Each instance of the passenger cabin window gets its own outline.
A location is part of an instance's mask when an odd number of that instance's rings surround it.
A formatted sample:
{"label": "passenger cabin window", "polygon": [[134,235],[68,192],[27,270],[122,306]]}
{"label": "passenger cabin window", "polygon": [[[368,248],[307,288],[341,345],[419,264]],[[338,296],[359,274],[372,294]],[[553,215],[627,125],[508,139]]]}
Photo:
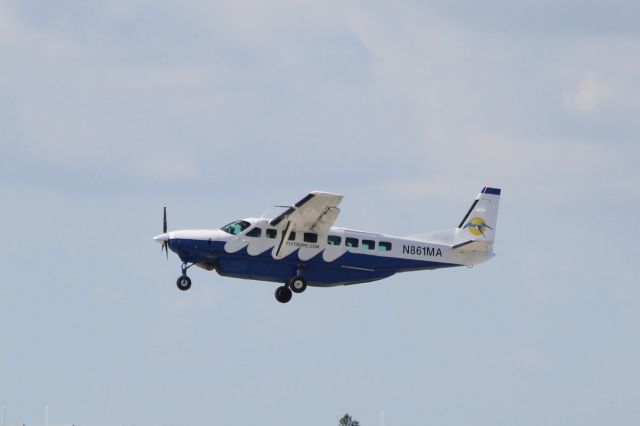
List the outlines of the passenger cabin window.
{"label": "passenger cabin window", "polygon": [[294,241],[296,239],[296,235],[295,231],[292,231],[289,236],[288,239],[290,241]]}
{"label": "passenger cabin window", "polygon": [[304,233],[303,238],[304,242],[313,243],[317,243],[318,237],[318,235],[314,233]]}
{"label": "passenger cabin window", "polygon": [[258,227],[254,227],[254,228],[247,232],[246,236],[250,237],[254,237],[257,238],[261,237],[262,230]]}
{"label": "passenger cabin window", "polygon": [[375,248],[375,241],[371,240],[362,240],[362,244],[363,248],[365,248],[369,250],[374,250]]}
{"label": "passenger cabin window", "polygon": [[345,241],[345,245],[348,247],[350,247],[357,248],[359,244],[358,243],[358,239],[356,238],[347,237]]}
{"label": "passenger cabin window", "polygon": [[249,222],[243,220],[239,220],[231,223],[221,228],[221,230],[228,233],[232,235],[237,235],[244,231],[246,229],[251,225]]}
{"label": "passenger cabin window", "polygon": [[378,249],[380,251],[391,251],[392,245],[390,242],[379,242]]}
{"label": "passenger cabin window", "polygon": [[327,238],[327,243],[328,245],[339,246],[341,243],[341,237],[339,236],[329,235]]}
{"label": "passenger cabin window", "polygon": [[266,232],[266,237],[270,239],[275,239],[277,236],[278,231],[275,229],[267,229]]}

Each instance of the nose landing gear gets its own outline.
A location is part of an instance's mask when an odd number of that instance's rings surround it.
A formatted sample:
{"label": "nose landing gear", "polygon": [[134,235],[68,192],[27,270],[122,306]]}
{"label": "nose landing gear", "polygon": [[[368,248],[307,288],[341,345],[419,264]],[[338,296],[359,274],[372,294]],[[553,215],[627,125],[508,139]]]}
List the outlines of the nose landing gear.
{"label": "nose landing gear", "polygon": [[193,264],[189,265],[185,262],[181,265],[182,275],[177,279],[176,283],[179,290],[185,291],[189,289],[190,289],[192,282],[191,284],[191,280],[187,275],[187,269],[194,265]]}

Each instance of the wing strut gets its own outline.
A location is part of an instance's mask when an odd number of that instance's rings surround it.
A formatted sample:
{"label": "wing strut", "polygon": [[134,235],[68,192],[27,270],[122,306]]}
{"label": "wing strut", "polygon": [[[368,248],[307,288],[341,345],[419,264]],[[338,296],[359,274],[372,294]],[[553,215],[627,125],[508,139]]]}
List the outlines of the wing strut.
{"label": "wing strut", "polygon": [[282,234],[282,238],[279,244],[274,257],[279,260],[282,248],[285,242],[288,238],[291,232],[291,221],[288,221],[286,226]]}

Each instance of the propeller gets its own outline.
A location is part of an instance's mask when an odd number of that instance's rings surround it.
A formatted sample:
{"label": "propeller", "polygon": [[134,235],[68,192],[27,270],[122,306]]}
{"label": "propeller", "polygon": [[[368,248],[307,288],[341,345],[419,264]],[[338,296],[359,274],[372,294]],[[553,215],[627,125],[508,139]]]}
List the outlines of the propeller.
{"label": "propeller", "polygon": [[[166,204],[163,208],[163,234],[166,234],[167,230],[167,211]],[[166,255],[167,260],[168,258],[168,239],[167,239],[162,242],[161,251],[161,252],[164,251]]]}

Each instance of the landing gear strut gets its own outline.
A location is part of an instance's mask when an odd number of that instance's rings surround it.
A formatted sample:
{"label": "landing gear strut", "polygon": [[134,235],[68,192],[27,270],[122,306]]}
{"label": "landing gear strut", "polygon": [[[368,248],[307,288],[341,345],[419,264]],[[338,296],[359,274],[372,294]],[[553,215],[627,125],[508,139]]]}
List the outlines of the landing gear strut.
{"label": "landing gear strut", "polygon": [[192,282],[191,284],[191,280],[187,275],[187,269],[194,265],[193,264],[189,265],[185,262],[181,265],[182,275],[178,278],[176,283],[178,288],[179,289],[183,291],[190,289]]}

